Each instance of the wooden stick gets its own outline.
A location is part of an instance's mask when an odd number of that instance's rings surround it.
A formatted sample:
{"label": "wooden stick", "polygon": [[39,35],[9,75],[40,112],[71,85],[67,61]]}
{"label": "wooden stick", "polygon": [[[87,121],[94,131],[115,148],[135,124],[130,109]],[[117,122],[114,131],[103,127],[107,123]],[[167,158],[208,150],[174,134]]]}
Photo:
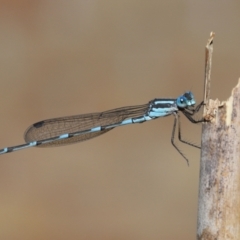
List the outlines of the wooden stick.
{"label": "wooden stick", "polygon": [[[208,39],[207,44],[205,48],[205,74],[204,91],[204,102],[205,106],[204,107],[203,116],[206,116],[208,113],[207,105],[209,101],[210,96],[210,92],[211,74],[212,61],[213,47],[213,39],[215,35],[215,33],[213,32],[210,33],[210,38]],[[210,119],[205,119],[208,120]]]}
{"label": "wooden stick", "polygon": [[[240,80],[238,84],[233,90],[231,96],[228,100],[220,105],[219,101],[208,100],[207,109],[207,116],[211,116],[211,121],[203,124],[200,174],[199,193],[198,221],[197,234],[197,240],[217,240],[240,239]],[[207,92],[206,98],[210,97]]]}

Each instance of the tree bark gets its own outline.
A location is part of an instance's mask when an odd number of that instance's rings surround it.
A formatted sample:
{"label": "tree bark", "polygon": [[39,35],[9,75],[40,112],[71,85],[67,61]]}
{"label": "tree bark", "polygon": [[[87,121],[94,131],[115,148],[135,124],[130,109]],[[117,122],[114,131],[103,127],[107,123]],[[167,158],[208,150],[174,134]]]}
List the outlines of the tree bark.
{"label": "tree bark", "polygon": [[240,240],[240,81],[232,91],[231,97],[220,105],[218,100],[214,101],[210,100],[208,103],[208,114],[213,117],[211,122],[203,123],[201,160],[200,167],[199,200],[197,240],[226,240],[231,239]]}

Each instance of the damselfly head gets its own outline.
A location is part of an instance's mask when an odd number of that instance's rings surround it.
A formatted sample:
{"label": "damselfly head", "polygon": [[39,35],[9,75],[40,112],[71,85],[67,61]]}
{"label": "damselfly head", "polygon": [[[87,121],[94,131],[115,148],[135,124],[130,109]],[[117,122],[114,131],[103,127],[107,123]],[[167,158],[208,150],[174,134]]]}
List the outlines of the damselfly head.
{"label": "damselfly head", "polygon": [[196,102],[192,93],[193,92],[187,91],[189,92],[186,92],[181,96],[178,97],[176,102],[178,107],[181,108],[186,108],[193,107],[196,103]]}

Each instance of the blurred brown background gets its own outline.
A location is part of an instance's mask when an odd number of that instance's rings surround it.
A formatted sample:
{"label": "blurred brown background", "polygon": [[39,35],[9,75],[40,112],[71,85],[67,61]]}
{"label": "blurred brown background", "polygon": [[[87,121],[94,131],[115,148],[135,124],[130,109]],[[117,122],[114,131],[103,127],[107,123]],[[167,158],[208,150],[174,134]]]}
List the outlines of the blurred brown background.
{"label": "blurred brown background", "polygon": [[[215,31],[211,97],[225,100],[240,77],[240,13],[240,3],[236,1],[162,1],[154,0],[142,1],[124,0],[118,1],[92,0],[54,1],[6,0],[0,2],[0,97],[1,126],[0,147],[12,146],[23,143],[23,133],[30,124],[48,118],[107,110],[123,106],[143,104],[156,97],[176,97],[186,90],[192,90],[198,102],[203,98],[203,86],[205,47],[210,31]],[[81,143],[59,148],[38,149],[34,148],[0,156],[0,240],[38,240],[42,239],[61,240],[65,239],[98,240],[146,239],[183,240],[196,238],[198,184],[200,151],[191,147],[180,145],[190,160],[190,167],[171,145],[170,140],[173,121],[173,116],[143,124],[128,126],[116,129],[103,136]],[[182,118],[184,137],[194,142],[200,142],[201,125],[196,127]]]}

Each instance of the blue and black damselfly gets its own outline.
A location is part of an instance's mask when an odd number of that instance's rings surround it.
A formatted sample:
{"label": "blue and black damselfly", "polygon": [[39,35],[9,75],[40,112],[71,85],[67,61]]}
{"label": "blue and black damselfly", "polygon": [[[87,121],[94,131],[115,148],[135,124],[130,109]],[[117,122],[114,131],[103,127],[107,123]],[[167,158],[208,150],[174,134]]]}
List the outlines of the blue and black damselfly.
{"label": "blue and black damselfly", "polygon": [[161,98],[152,100],[148,104],[133,106],[119,108],[103,112],[56,118],[41,121],[34,124],[29,127],[24,134],[25,144],[0,149],[0,154],[8,153],[27,148],[36,146],[39,147],[49,147],[60,146],[83,141],[96,137],[109,131],[116,127],[122,126],[130,124],[140,123],[162,117],[173,115],[174,117],[174,121],[171,139],[171,143],[184,158],[188,163],[188,159],[176,145],[174,139],[177,122],[178,122],[178,137],[181,142],[188,144],[194,147],[200,148],[200,147],[192,143],[187,142],[181,138],[180,116],[178,112],[182,112],[190,122],[195,123],[203,122],[203,119],[197,120],[194,119],[194,114],[198,112],[203,104],[203,102],[196,107],[194,107],[196,103],[193,94],[189,91],[175,99]]}

